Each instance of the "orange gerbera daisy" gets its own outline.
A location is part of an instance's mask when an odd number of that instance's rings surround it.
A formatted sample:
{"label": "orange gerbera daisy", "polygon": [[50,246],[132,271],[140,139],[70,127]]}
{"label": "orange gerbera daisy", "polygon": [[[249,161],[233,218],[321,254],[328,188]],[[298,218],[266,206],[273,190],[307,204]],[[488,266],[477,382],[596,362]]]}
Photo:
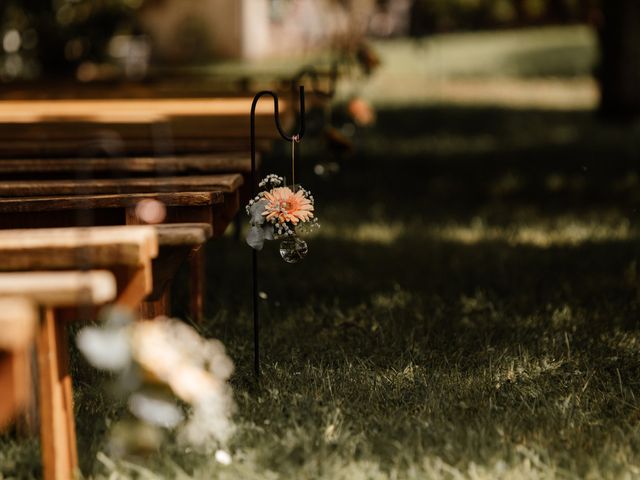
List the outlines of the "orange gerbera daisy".
{"label": "orange gerbera daisy", "polygon": [[304,222],[313,218],[313,213],[314,207],[310,200],[304,196],[304,191],[300,190],[294,193],[289,187],[278,187],[264,193],[264,198],[268,201],[262,214],[269,222],[275,219],[278,223],[283,224],[289,222],[296,226],[300,221]]}

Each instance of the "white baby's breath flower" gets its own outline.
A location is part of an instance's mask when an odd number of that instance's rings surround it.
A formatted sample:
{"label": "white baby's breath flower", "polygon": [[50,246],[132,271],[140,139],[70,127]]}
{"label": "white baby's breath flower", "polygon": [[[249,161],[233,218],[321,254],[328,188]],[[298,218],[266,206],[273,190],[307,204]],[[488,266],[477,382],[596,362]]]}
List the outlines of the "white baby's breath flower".
{"label": "white baby's breath flower", "polygon": [[217,450],[215,454],[215,458],[217,462],[226,466],[231,464],[232,460],[231,456],[227,451],[223,450]]}

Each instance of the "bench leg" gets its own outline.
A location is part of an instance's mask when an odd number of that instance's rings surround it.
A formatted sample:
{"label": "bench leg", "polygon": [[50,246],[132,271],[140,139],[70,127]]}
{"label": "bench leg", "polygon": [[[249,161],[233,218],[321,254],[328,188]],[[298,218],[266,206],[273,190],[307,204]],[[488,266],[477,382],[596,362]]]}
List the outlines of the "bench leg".
{"label": "bench leg", "polygon": [[139,310],[141,319],[150,320],[160,316],[171,316],[171,282],[169,281],[166,285],[165,289],[160,297],[155,300],[147,300],[142,303]]}
{"label": "bench leg", "polygon": [[11,352],[4,352],[0,353],[0,392],[4,392],[0,397],[0,430],[17,418],[19,421],[19,416],[23,408],[29,405],[30,393],[30,364],[29,349]]}
{"label": "bench leg", "polygon": [[44,316],[37,340],[40,393],[41,443],[44,480],[67,480],[75,478],[78,463],[71,379],[69,368],[69,357],[66,328],[64,321],[57,321],[53,308],[44,310]]}
{"label": "bench leg", "polygon": [[26,352],[27,372],[25,378],[28,383],[28,395],[27,402],[21,414],[16,421],[16,431],[19,438],[33,438],[38,436],[39,428],[39,421],[38,404],[37,400],[39,397],[38,372],[37,361],[37,350],[33,347]]}
{"label": "bench leg", "polygon": [[202,323],[204,319],[204,301],[205,279],[205,255],[204,248],[200,247],[192,252],[189,258],[189,268],[190,284],[189,288],[190,298],[190,312],[193,319],[198,323]]}
{"label": "bench leg", "polygon": [[114,270],[118,287],[118,296],[115,303],[119,305],[127,307],[133,310],[137,309],[146,296],[150,293],[152,287],[151,268],[150,266],[141,265],[135,269]]}

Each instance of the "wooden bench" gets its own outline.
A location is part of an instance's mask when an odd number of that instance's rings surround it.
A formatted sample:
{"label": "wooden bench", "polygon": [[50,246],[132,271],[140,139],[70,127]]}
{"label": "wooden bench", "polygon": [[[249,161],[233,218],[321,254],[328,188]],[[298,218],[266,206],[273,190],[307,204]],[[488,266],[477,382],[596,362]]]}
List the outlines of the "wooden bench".
{"label": "wooden bench", "polygon": [[[65,480],[73,478],[76,474],[78,463],[72,388],[67,341],[66,320],[69,316],[59,317],[59,308],[102,305],[116,297],[116,280],[109,271],[82,271],[36,272],[30,271],[19,273],[0,273],[0,323],[3,331],[1,349],[8,349],[7,360],[0,363],[0,381],[4,399],[0,401],[0,418],[11,419],[29,402],[30,384],[30,347],[35,336],[37,349],[41,450],[42,454],[44,478],[48,480]],[[42,311],[39,328],[33,329],[37,310]],[[43,264],[41,256],[36,255],[35,264]],[[23,261],[30,255],[23,253]],[[35,250],[27,248],[25,252]]]}
{"label": "wooden bench", "polygon": [[229,152],[227,153],[189,154],[166,156],[144,156],[99,158],[36,158],[4,159],[0,160],[0,172],[4,179],[20,177],[37,178],[54,175],[58,176],[69,175],[85,177],[91,175],[113,176],[154,175],[204,174],[217,173],[240,173],[248,176],[251,172],[250,152]]}
{"label": "wooden bench", "polygon": [[117,303],[135,309],[152,290],[152,259],[158,255],[158,243],[156,230],[152,227],[144,226],[135,227],[105,227],[12,230],[0,231],[0,272],[9,272],[46,270],[108,269],[115,275],[118,289]]}
{"label": "wooden bench", "polygon": [[[0,229],[7,228],[33,228],[87,225],[137,225],[143,223],[137,216],[135,207],[139,201],[149,198],[157,199],[165,204],[167,210],[165,223],[206,223],[212,226],[211,236],[220,236],[239,210],[240,200],[238,187],[244,182],[238,173],[214,176],[111,180],[76,182],[70,180],[50,181],[9,181],[0,183]],[[204,252],[201,248],[190,257],[191,283],[191,314],[198,321],[203,318],[204,288]],[[193,183],[215,190],[208,192],[132,193],[116,193],[89,195],[80,193],[85,191],[102,192],[146,190],[153,188],[182,189]],[[70,195],[19,197],[1,197],[4,194],[15,195],[33,193],[49,194],[65,193]],[[170,314],[169,310],[162,313],[157,303],[153,307],[143,311]],[[151,298],[155,303],[160,298]]]}
{"label": "wooden bench", "polygon": [[171,192],[205,191],[220,192],[227,194],[234,194],[243,182],[242,176],[237,174],[219,174],[213,175],[158,177],[104,179],[100,178],[88,179],[22,180],[8,180],[0,182],[0,197],[17,197],[40,196],[98,194],[152,193]]}
{"label": "wooden bench", "polygon": [[[71,226],[81,224],[136,224],[135,202],[147,197],[170,201],[167,221],[171,223],[193,222],[213,224],[215,236],[221,235],[240,207],[240,187],[244,181],[240,174],[221,174],[216,175],[177,177],[157,177],[83,180],[13,180],[0,182],[0,214],[0,228],[40,227]],[[85,213],[90,209],[121,209],[125,205],[125,219],[93,218]],[[22,215],[10,215],[14,213],[39,212],[48,212],[34,215],[27,219]],[[57,216],[52,212],[65,212]],[[123,212],[111,212],[117,216]],[[137,195],[132,197],[127,194]]]}
{"label": "wooden bench", "polygon": [[170,286],[179,268],[187,259],[191,260],[190,290],[194,293],[190,298],[191,303],[190,308],[192,312],[203,312],[203,294],[201,290],[204,283],[202,263],[203,259],[199,253],[205,242],[211,238],[213,230],[209,223],[182,224],[165,224],[155,226],[158,234],[159,254],[153,261],[153,290],[142,306],[141,317],[151,319],[161,315],[169,316],[171,312],[170,300],[171,294]]}
{"label": "wooden bench", "polygon": [[0,297],[0,361],[0,414],[0,430],[6,427],[29,403],[31,391],[30,384],[30,350],[34,339],[38,314],[37,305],[23,296],[15,297]]}
{"label": "wooden bench", "polygon": [[[246,152],[249,147],[247,115],[251,108],[252,97],[237,98],[112,99],[54,100],[0,100],[0,155],[5,157],[18,156],[88,156],[103,151],[124,155],[139,154],[146,155],[156,152],[186,153],[241,150]],[[261,145],[267,146],[277,135],[269,102],[259,103],[256,113],[256,125]],[[293,120],[285,100],[280,105],[283,121]]]}

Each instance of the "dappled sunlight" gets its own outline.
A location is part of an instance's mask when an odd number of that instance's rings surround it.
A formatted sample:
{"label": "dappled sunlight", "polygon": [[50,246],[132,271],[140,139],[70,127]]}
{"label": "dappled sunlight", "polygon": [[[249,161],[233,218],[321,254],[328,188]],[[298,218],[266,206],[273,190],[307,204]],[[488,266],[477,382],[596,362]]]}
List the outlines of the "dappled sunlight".
{"label": "dappled sunlight", "polygon": [[318,238],[347,240],[362,243],[369,243],[383,245],[391,245],[402,237],[406,238],[452,242],[471,245],[483,242],[502,242],[512,246],[531,246],[541,248],[547,248],[561,246],[575,246],[580,244],[619,241],[627,241],[640,238],[640,232],[628,219],[618,218],[614,215],[612,219],[603,219],[583,220],[573,216],[559,217],[552,220],[534,220],[494,225],[478,216],[467,223],[450,222],[442,223],[365,222],[350,226],[339,226],[335,224],[325,224],[320,232],[316,235]]}
{"label": "dappled sunlight", "polygon": [[[545,28],[511,31],[476,33],[471,43],[469,34],[435,35],[413,42],[410,49],[403,41],[385,42],[378,45],[384,68],[374,76],[364,91],[364,95],[378,106],[390,104],[410,106],[432,104],[441,104],[475,106],[498,106],[515,109],[592,110],[597,106],[599,95],[596,83],[591,77],[597,57],[596,32],[584,25],[568,28]],[[351,91],[354,86],[346,83],[344,91]]]}
{"label": "dappled sunlight", "polygon": [[406,232],[406,225],[399,223],[363,222],[349,227],[339,227],[334,224],[324,224],[321,229],[315,236],[328,239],[336,239],[338,238],[358,242],[369,243],[373,243],[385,245],[391,245],[401,236]]}
{"label": "dappled sunlight", "polygon": [[429,229],[429,236],[435,239],[471,244],[489,241],[501,241],[513,246],[526,245],[544,248],[555,246],[573,246],[589,242],[621,241],[639,238],[639,232],[631,228],[630,221],[623,221],[613,224],[580,221],[574,219],[560,219],[556,222],[535,224],[530,223],[507,226],[490,226],[479,218],[466,225],[445,225]]}

